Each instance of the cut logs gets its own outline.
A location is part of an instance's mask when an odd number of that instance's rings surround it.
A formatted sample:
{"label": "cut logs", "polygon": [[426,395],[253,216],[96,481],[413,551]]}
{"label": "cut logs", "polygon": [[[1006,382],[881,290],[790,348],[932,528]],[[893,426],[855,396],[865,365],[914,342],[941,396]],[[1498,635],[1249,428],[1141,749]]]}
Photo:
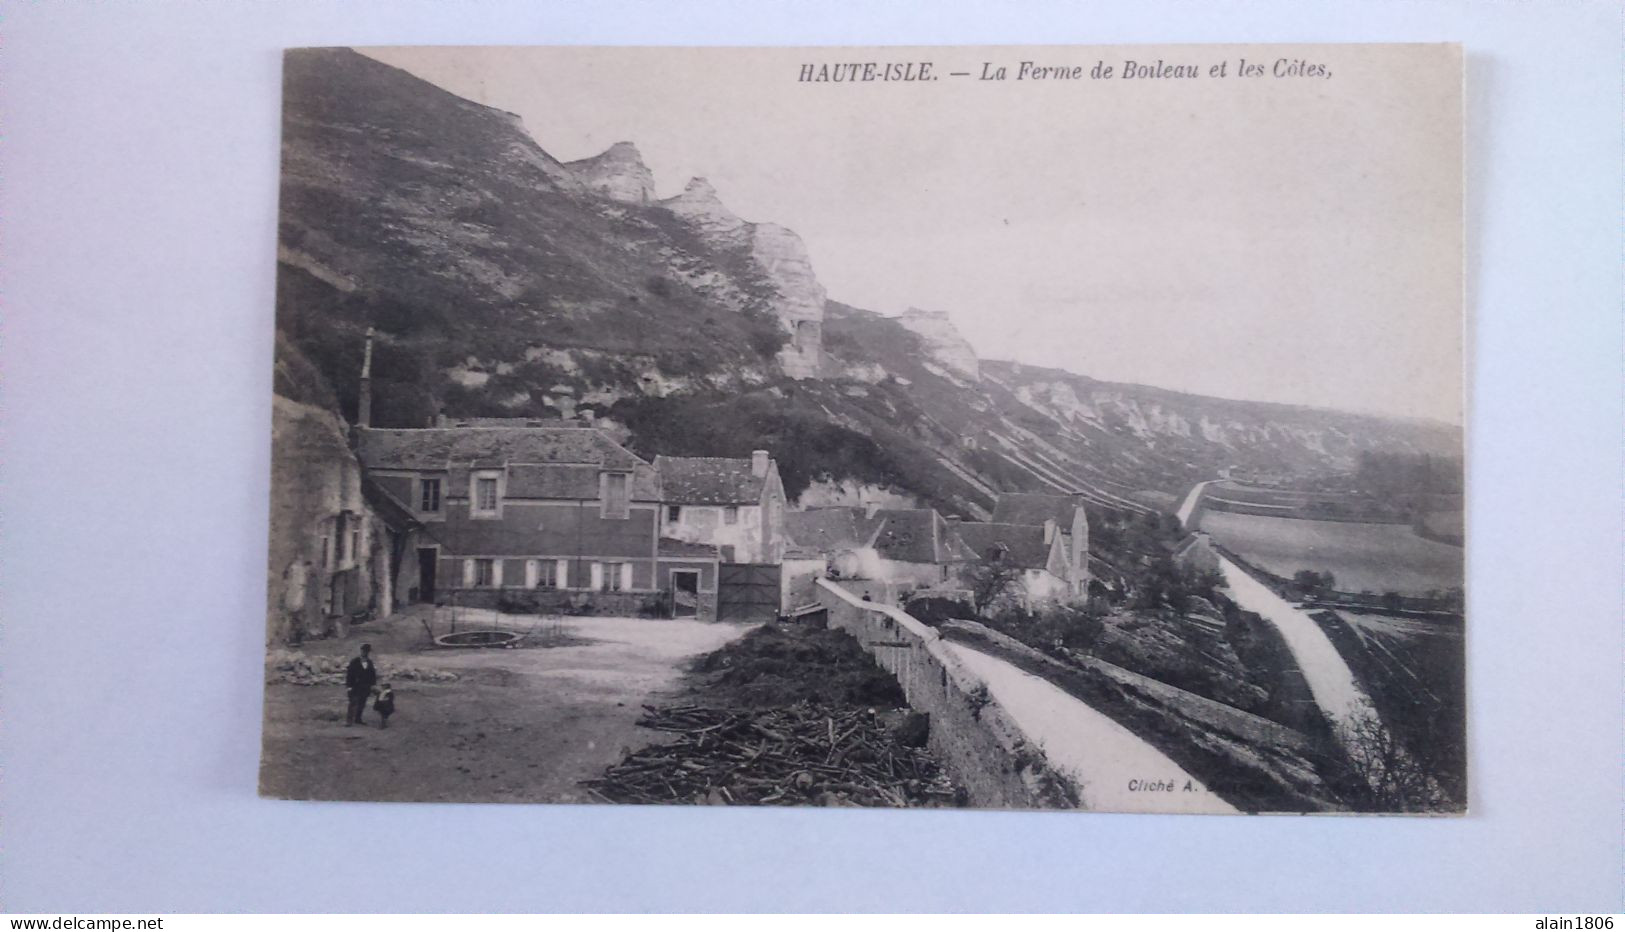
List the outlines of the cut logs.
{"label": "cut logs", "polygon": [[843,709],[803,702],[785,707],[753,710],[730,710],[691,705],[657,708],[647,705],[639,725],[676,735],[675,741],[632,752],[598,778],[583,784],[597,800],[618,803],[685,803],[723,805],[956,806],[956,790],[927,750],[898,741],[882,715],[871,709]]}

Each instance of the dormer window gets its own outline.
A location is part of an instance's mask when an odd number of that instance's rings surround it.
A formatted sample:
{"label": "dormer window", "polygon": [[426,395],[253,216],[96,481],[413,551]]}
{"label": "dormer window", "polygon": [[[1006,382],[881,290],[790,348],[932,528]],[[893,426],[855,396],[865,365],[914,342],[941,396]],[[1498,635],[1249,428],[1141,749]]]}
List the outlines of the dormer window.
{"label": "dormer window", "polygon": [[471,515],[477,517],[499,517],[501,501],[500,494],[500,483],[501,473],[497,471],[481,471],[473,474],[471,478],[470,503]]}

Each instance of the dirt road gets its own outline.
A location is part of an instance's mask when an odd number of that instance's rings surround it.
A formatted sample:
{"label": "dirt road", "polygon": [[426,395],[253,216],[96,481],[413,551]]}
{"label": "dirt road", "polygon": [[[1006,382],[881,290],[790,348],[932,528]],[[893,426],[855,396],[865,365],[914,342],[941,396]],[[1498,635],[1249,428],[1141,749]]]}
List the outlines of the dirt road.
{"label": "dirt road", "polygon": [[1082,793],[1081,809],[1110,812],[1157,812],[1236,813],[1237,809],[1212,792],[1172,760],[1127,728],[1054,685],[1005,661],[964,644],[949,642],[946,647],[986,684],[991,694],[1042,749],[1052,765],[1066,773]]}
{"label": "dirt road", "polygon": [[[294,798],[344,800],[570,802],[587,801],[576,782],[599,773],[627,750],[662,740],[662,734],[636,726],[642,704],[664,698],[675,687],[689,658],[712,650],[744,634],[752,626],[688,621],[615,618],[567,618],[545,639],[556,646],[514,649],[423,650],[422,607],[360,628],[347,638],[312,643],[303,652],[316,657],[351,656],[363,640],[373,644],[381,678],[394,684],[398,709],[387,730],[377,728],[377,714],[369,709],[367,727],[345,727],[343,686],[335,684],[301,685],[278,681],[267,685],[261,784],[264,795]],[[402,677],[402,669],[455,673],[455,681],[433,682]]]}

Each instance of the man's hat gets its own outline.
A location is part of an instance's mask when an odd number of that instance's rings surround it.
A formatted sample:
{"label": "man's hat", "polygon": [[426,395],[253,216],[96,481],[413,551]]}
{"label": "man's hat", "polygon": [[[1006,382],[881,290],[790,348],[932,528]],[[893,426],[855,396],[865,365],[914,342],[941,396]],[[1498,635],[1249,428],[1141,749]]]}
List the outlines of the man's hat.
{"label": "man's hat", "polygon": [[370,643],[364,643],[360,646],[360,650],[365,651],[370,651],[371,647]]}

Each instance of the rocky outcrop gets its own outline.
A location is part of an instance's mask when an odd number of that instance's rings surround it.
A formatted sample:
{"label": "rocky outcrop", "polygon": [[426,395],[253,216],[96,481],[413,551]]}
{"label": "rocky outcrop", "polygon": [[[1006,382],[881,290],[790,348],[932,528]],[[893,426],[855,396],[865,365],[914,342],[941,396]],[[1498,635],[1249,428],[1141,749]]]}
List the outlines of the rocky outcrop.
{"label": "rocky outcrop", "polygon": [[691,179],[679,195],[664,200],[659,203],[682,219],[698,233],[709,246],[722,249],[747,247],[749,243],[749,225],[730,210],[721,201],[714,187],[704,178],[697,177]]}
{"label": "rocky outcrop", "polygon": [[946,312],[932,311],[910,308],[898,320],[906,328],[919,336],[923,347],[932,359],[961,376],[972,381],[980,381],[980,362],[973,349],[953,325]]}
{"label": "rocky outcrop", "polygon": [[777,291],[773,311],[791,332],[791,342],[780,352],[778,360],[786,373],[794,378],[812,378],[817,376],[822,348],[822,325],[827,294],[813,271],[804,243],[796,233],[781,226],[766,223],[751,225],[751,255]]}
{"label": "rocky outcrop", "polygon": [[641,155],[633,143],[623,141],[616,143],[599,155],[565,164],[586,188],[613,200],[633,204],[649,204],[654,198],[654,177],[642,160]]}
{"label": "rocky outcrop", "polygon": [[723,204],[713,186],[703,178],[693,178],[680,195],[659,202],[683,220],[713,249],[743,251],[775,292],[769,303],[772,311],[792,337],[777,359],[787,376],[799,379],[818,377],[822,349],[822,326],[826,293],[814,272],[803,240],[791,230],[773,223],[746,223]]}

